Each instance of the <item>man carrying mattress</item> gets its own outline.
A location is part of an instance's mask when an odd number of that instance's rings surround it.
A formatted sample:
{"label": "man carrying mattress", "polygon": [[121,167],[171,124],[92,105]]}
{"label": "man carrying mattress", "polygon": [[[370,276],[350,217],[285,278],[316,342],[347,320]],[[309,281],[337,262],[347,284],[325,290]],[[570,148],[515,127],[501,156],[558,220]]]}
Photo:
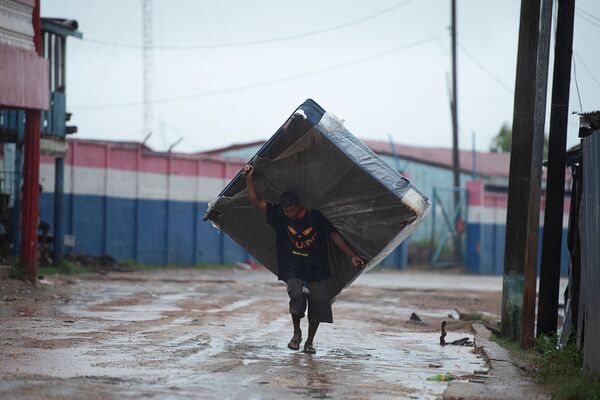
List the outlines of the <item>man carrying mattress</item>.
{"label": "man carrying mattress", "polygon": [[313,340],[320,322],[332,323],[333,319],[330,299],[326,289],[325,282],[330,276],[327,248],[327,243],[329,239],[349,257],[356,268],[364,267],[364,262],[347,244],[326,218],[318,210],[308,210],[302,207],[296,194],[288,191],[281,194],[279,204],[268,203],[259,197],[254,185],[253,174],[254,170],[251,165],[246,165],[243,170],[246,179],[248,199],[254,207],[266,213],[266,221],[275,229],[278,270],[278,279],[286,282],[290,299],[289,307],[295,333],[287,346],[292,350],[299,350],[302,339],[300,320],[304,317],[308,302],[308,336],[304,346],[304,352],[314,354]]}

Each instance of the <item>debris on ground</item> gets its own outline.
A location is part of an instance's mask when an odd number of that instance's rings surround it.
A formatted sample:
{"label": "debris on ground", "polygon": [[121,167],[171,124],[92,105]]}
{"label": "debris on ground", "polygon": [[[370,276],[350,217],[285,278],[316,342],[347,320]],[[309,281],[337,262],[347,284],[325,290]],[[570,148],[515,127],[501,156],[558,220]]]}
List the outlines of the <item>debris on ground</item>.
{"label": "debris on ground", "polygon": [[453,380],[457,378],[457,376],[452,374],[446,373],[441,373],[443,374],[439,374],[425,378],[429,381],[448,381]]}
{"label": "debris on ground", "polygon": [[89,268],[93,271],[102,273],[111,272],[129,272],[133,270],[130,266],[122,264],[117,261],[112,257],[108,255],[93,256],[86,254],[70,253],[65,256],[65,260],[72,262],[78,266],[83,266]]}
{"label": "debris on ground", "polygon": [[445,338],[447,334],[446,329],[446,325],[447,325],[446,321],[442,321],[441,327],[440,344],[442,346],[447,345],[468,346],[472,346],[474,345],[473,341],[468,338],[469,337],[464,337],[460,339],[455,340],[451,342],[446,342]]}
{"label": "debris on ground", "polygon": [[425,322],[414,312],[410,315],[409,322],[416,324],[425,324]]}

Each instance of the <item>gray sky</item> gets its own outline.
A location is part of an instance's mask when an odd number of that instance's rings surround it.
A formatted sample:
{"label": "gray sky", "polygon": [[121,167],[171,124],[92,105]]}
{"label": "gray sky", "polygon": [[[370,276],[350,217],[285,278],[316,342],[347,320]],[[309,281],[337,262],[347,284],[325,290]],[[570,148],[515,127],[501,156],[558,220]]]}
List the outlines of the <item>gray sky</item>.
{"label": "gray sky", "polygon": [[[425,0],[319,1],[287,2],[272,0],[171,1],[153,0],[154,47],[154,58],[152,91],[154,124],[149,146],[161,151],[183,136],[175,150],[189,152],[269,138],[299,104],[311,97],[330,112],[346,120],[346,127],[358,137],[387,141],[390,134],[396,143],[450,147],[452,142],[447,79],[450,69],[450,0]],[[68,39],[67,82],[68,108],[74,114],[71,123],[80,127],[76,137],[140,141],[144,139],[142,104],[142,0],[42,0],[42,17],[76,18],[85,40]],[[512,124],[520,0],[458,0],[459,147],[471,148],[474,131],[477,148],[485,151],[503,123]],[[577,0],[574,42],[577,77],[584,111],[600,109],[600,56],[597,41],[600,36],[600,0]],[[578,117],[572,116],[569,124],[568,145],[577,143]],[[571,80],[570,112],[580,110],[575,81]],[[95,41],[123,44],[133,47],[101,44]],[[244,41],[245,45],[213,47]],[[212,45],[208,48],[184,49],[180,48]]]}

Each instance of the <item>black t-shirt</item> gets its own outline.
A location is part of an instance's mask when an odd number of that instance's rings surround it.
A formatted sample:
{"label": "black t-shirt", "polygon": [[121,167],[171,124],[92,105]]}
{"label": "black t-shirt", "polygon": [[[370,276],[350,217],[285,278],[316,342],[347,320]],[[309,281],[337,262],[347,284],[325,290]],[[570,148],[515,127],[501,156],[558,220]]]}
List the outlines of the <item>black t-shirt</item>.
{"label": "black t-shirt", "polygon": [[280,205],[267,203],[266,221],[273,227],[276,233],[276,243],[279,275],[277,279],[285,281],[292,278],[298,278],[308,281],[321,281],[330,277],[327,247],[329,236],[334,229],[328,220],[317,210],[307,210],[302,218],[294,220],[286,217]]}

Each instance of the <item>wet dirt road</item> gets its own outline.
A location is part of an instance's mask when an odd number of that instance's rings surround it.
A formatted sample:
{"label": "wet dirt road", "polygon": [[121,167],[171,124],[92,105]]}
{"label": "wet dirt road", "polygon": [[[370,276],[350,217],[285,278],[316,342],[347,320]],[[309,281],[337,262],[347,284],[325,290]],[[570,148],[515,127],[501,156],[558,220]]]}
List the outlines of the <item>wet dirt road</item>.
{"label": "wet dirt road", "polygon": [[[38,399],[123,398],[209,399],[314,398],[374,399],[397,398],[433,399],[440,396],[447,387],[447,383],[427,381],[427,377],[443,372],[464,375],[486,369],[485,362],[469,347],[439,346],[439,327],[442,319],[449,321],[448,340],[469,336],[469,323],[448,318],[448,314],[456,315],[455,308],[499,314],[500,293],[496,291],[438,287],[430,288],[425,284],[401,286],[393,283],[415,279],[404,273],[372,274],[373,278],[358,281],[341,295],[333,306],[335,323],[321,325],[315,341],[316,355],[290,351],[286,346],[291,336],[291,322],[287,310],[287,294],[284,286],[269,273],[231,270],[181,270],[79,276],[75,278],[54,277],[39,288],[0,286],[0,371],[0,398]],[[415,324],[407,321],[415,310],[426,324]],[[304,337],[308,327],[303,319]]]}

